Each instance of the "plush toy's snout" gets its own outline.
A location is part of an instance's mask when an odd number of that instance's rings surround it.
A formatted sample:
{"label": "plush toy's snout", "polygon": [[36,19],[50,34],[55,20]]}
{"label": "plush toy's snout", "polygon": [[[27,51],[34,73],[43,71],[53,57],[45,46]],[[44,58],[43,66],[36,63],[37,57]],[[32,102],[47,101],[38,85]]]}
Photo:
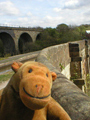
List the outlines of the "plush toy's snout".
{"label": "plush toy's snout", "polygon": [[35,86],[36,88],[36,96],[38,96],[38,95],[43,88],[43,85],[37,85]]}

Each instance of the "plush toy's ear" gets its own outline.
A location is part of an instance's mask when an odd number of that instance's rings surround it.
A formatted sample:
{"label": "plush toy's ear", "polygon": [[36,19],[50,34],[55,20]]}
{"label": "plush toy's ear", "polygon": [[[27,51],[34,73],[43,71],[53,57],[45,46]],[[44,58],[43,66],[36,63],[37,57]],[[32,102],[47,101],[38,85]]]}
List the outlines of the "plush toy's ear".
{"label": "plush toy's ear", "polygon": [[11,66],[12,70],[15,72],[19,71],[18,70],[22,65],[22,63],[20,62],[14,62]]}
{"label": "plush toy's ear", "polygon": [[53,82],[56,78],[57,78],[57,76],[55,72],[51,72]]}

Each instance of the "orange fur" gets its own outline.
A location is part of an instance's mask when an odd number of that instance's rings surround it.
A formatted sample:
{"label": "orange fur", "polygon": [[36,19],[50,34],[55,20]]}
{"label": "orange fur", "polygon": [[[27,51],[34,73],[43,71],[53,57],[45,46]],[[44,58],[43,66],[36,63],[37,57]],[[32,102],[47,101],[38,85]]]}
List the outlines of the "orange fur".
{"label": "orange fur", "polygon": [[48,68],[42,64],[37,62],[31,61],[32,62],[27,62],[23,64],[21,63],[14,62],[12,65],[12,69],[13,69],[15,73],[12,77],[10,81],[6,87],[5,87],[1,97],[0,110],[0,120],[27,120],[25,119],[32,120],[51,120],[52,117],[56,119],[53,120],[59,119],[60,120],[71,120],[69,116],[66,112],[51,96],[52,81],[54,81],[55,80],[57,76],[56,73],[52,72],[50,72]]}

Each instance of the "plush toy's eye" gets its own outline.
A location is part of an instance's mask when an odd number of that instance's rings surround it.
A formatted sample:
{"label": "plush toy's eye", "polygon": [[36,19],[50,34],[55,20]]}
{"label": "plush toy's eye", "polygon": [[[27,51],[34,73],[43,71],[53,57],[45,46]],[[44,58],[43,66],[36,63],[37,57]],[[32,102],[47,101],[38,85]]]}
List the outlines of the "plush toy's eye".
{"label": "plush toy's eye", "polygon": [[47,78],[48,76],[48,74],[46,73]]}
{"label": "plush toy's eye", "polygon": [[32,71],[32,69],[31,69],[27,72],[31,73]]}

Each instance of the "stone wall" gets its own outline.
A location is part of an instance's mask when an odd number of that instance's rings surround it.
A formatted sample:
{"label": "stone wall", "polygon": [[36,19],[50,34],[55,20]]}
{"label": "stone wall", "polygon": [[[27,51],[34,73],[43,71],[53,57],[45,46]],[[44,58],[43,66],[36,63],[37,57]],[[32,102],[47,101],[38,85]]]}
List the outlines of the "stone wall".
{"label": "stone wall", "polygon": [[89,45],[90,47],[89,41],[81,40],[82,41],[77,41],[69,43],[62,44],[46,48],[47,51],[46,55],[48,60],[52,65],[56,67],[56,69],[60,71],[63,74],[69,79],[73,81],[74,81],[74,82],[79,88],[83,89],[84,93],[86,91],[85,88],[87,88],[86,81],[85,82],[87,75],[88,73],[89,75]]}
{"label": "stone wall", "polygon": [[70,77],[70,62],[71,60],[69,54],[69,44],[67,43],[65,44],[63,44],[50,47],[46,48],[48,49],[47,56],[48,59],[51,63],[53,65],[61,72],[69,79]]}
{"label": "stone wall", "polygon": [[[62,44],[46,48],[48,50],[47,53],[47,58],[51,63],[53,65],[62,73],[69,79],[71,78],[71,71],[73,74],[75,70],[72,69],[74,69],[73,67],[74,65],[75,67],[74,63],[77,64],[75,65],[80,67],[77,68],[77,72],[80,79],[81,78],[85,79],[86,75],[87,73],[88,75],[89,70],[88,72],[89,67],[89,63],[88,64],[87,61],[89,62],[89,54],[88,50],[89,52],[89,40],[87,44],[85,41],[86,40],[80,40],[82,41],[77,41],[69,43]],[[71,47],[70,46],[71,43],[74,47],[71,48]],[[77,46],[78,44],[78,48],[74,46]],[[71,69],[70,71],[70,67],[71,65]],[[71,53],[70,50],[70,48],[71,49]],[[88,48],[85,47],[87,47],[88,45]]]}
{"label": "stone wall", "polygon": [[[67,43],[62,45],[53,46],[42,50],[40,54],[38,56],[36,61],[40,62],[44,64],[52,71],[56,72],[57,76],[57,78],[55,82],[53,84],[52,92],[52,96],[67,112],[70,116],[72,120],[90,120],[90,98],[84,93],[71,81],[67,79],[68,76],[71,71],[69,72],[70,65],[71,63],[72,62],[84,59],[84,57],[87,58],[84,55],[84,54],[86,50],[84,47],[85,45],[85,41],[76,41],[78,42],[74,42],[79,45],[78,57],[71,57],[70,59],[69,48],[69,44],[71,43]],[[65,69],[68,74],[67,77],[60,72],[65,72]],[[64,65],[64,69],[62,70],[61,70],[63,67]],[[81,54],[83,58],[81,59]],[[61,66],[60,64],[61,62]],[[71,61],[70,60],[71,58]]]}

